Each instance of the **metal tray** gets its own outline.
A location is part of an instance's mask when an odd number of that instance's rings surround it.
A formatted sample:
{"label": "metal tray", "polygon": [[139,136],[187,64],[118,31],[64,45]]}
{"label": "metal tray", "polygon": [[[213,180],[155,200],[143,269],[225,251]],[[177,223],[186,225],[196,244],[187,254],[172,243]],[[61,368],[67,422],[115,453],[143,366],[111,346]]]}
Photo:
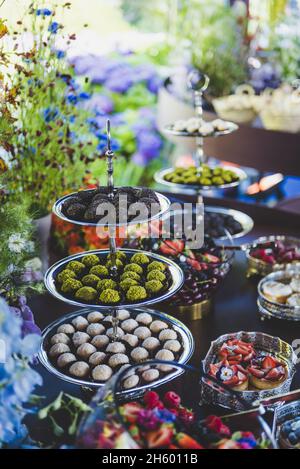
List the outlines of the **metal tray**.
{"label": "metal tray", "polygon": [[[228,340],[235,338],[247,341],[251,341],[262,354],[270,354],[274,356],[287,364],[288,376],[286,380],[279,386],[275,388],[267,390],[248,390],[239,392],[240,397],[252,405],[257,403],[262,400],[281,394],[289,392],[293,377],[296,370],[297,357],[290,345],[279,338],[259,332],[248,332],[240,331],[240,332],[222,335],[216,340],[212,342],[209,350],[205,358],[202,362],[204,371],[207,372],[209,364],[218,361],[217,354],[222,344]],[[232,395],[223,391],[220,387],[205,378],[202,378],[202,397],[203,401],[224,407],[236,410],[243,410],[241,403]]]}
{"label": "metal tray", "polygon": [[126,303],[115,305],[110,305],[88,304],[69,298],[58,291],[55,284],[55,280],[59,272],[64,269],[67,263],[72,260],[79,260],[86,255],[95,254],[99,256],[106,256],[111,252],[107,249],[105,250],[94,250],[81,253],[70,256],[59,261],[49,268],[44,277],[44,282],[47,289],[53,296],[62,301],[69,304],[81,307],[88,307],[97,310],[108,310],[112,308],[119,309],[125,307],[130,308],[138,306],[144,306],[157,303],[166,300],[175,294],[180,289],[184,282],[184,274],[181,268],[173,261],[167,258],[157,254],[149,252],[131,249],[120,249],[123,253],[131,255],[142,252],[147,255],[150,259],[160,261],[167,265],[170,272],[172,283],[167,291],[161,295],[150,298],[143,301],[130,304]]}
{"label": "metal tray", "polygon": [[[69,194],[62,197],[56,201],[53,207],[53,213],[61,219],[70,223],[82,226],[95,226],[118,227],[122,226],[135,225],[143,223],[146,223],[159,218],[165,213],[167,212],[169,208],[171,203],[169,199],[165,196],[159,193],[160,192],[155,192],[160,204],[161,210],[153,216],[144,220],[142,219],[138,221],[132,221],[124,223],[120,223],[112,224],[97,222],[98,223],[92,222],[88,222],[80,221],[68,218],[67,216],[63,214],[62,210],[62,206],[65,201],[69,198],[76,195],[78,193],[76,192]],[[86,191],[91,191],[91,189],[87,189]]]}
{"label": "metal tray", "polygon": [[[243,229],[242,231],[235,234],[230,235],[230,238],[238,238],[242,237],[249,233],[253,229],[254,225],[253,219],[245,213],[237,210],[227,208],[208,206],[204,206],[204,216],[205,212],[222,214],[231,216],[242,225]],[[216,239],[220,240],[228,240],[229,238],[228,236],[223,236]]]}
{"label": "metal tray", "polygon": [[[86,316],[91,312],[91,308],[85,308],[67,315],[51,323],[42,333],[42,340],[38,357],[40,361],[50,373],[61,379],[70,383],[95,389],[96,388],[103,387],[106,383],[99,383],[88,380],[83,380],[72,377],[62,372],[56,368],[54,366],[48,358],[47,351],[48,342],[53,333],[60,325],[70,321],[77,316]],[[172,325],[172,326],[180,336],[183,346],[183,352],[178,361],[178,363],[184,364],[188,362],[194,351],[194,339],[189,329],[180,321],[164,313],[145,308],[132,308],[130,312],[133,319],[138,313],[147,312],[156,318]],[[185,372],[182,368],[177,370],[152,383],[134,388],[126,391],[122,391],[122,394],[130,394],[139,391],[145,391],[151,387],[156,387],[166,383]]]}

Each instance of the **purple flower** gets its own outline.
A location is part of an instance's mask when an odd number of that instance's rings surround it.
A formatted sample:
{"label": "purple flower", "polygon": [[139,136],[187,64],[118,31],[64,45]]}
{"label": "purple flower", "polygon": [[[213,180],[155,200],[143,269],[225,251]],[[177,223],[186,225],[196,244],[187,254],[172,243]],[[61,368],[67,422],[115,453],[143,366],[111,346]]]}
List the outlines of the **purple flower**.
{"label": "purple flower", "polygon": [[158,418],[153,411],[154,410],[148,410],[144,409],[139,412],[139,413],[137,421],[138,425],[142,427],[147,430],[153,430],[157,428],[159,423],[159,419]]}
{"label": "purple flower", "polygon": [[85,110],[94,111],[97,115],[97,113],[104,114],[102,113],[109,114],[113,111],[114,107],[113,101],[107,96],[99,94],[94,94],[84,105]]}
{"label": "purple flower", "polygon": [[49,25],[48,30],[49,32],[53,34],[56,34],[58,31],[60,27],[59,23],[55,22],[53,22]]}
{"label": "purple flower", "polygon": [[144,155],[138,152],[137,152],[132,155],[131,161],[137,165],[140,166],[144,167],[145,166],[148,164],[148,158]]}
{"label": "purple flower", "polygon": [[24,337],[29,334],[36,334],[41,335],[41,329],[33,322],[28,320],[24,320],[21,327],[22,332],[22,336]]}
{"label": "purple flower", "polygon": [[108,89],[113,92],[120,93],[124,93],[128,91],[128,90],[132,85],[133,84],[133,80],[125,76],[119,75],[121,76],[109,78],[106,82],[105,84]]}
{"label": "purple flower", "polygon": [[159,76],[155,75],[154,75],[148,80],[147,85],[147,87],[150,92],[154,94],[157,94],[159,90],[159,89],[162,85],[162,80]]}
{"label": "purple flower", "polygon": [[160,150],[162,145],[162,140],[158,134],[153,132],[150,132],[146,130],[144,130],[139,133],[137,137],[138,143],[138,152],[141,153],[150,161],[158,156]]}

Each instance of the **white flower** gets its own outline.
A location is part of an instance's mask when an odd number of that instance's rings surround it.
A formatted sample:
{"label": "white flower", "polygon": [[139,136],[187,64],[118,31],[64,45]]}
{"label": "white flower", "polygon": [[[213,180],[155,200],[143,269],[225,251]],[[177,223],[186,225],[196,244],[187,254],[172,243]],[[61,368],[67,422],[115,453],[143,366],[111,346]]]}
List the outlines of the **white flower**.
{"label": "white flower", "polygon": [[26,248],[27,252],[31,253],[34,252],[35,246],[33,241],[28,241],[27,244]]}
{"label": "white flower", "polygon": [[222,381],[226,381],[232,378],[233,374],[233,372],[230,368],[226,367],[223,367],[220,372],[220,378]]}
{"label": "white flower", "polygon": [[8,247],[10,251],[16,253],[20,253],[25,249],[26,245],[26,239],[22,238],[22,235],[20,234],[14,234],[10,236],[8,240]]}
{"label": "white flower", "polygon": [[27,270],[34,271],[32,272],[40,271],[42,267],[42,263],[40,259],[37,257],[36,257],[29,260],[25,263],[25,269]]}

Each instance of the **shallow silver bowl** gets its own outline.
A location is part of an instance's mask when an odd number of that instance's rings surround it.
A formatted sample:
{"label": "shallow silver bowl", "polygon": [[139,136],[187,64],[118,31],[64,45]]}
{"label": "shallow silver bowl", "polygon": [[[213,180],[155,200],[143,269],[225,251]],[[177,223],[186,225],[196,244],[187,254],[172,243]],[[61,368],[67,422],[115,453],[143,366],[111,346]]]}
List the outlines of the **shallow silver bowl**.
{"label": "shallow silver bowl", "polygon": [[[106,383],[98,383],[90,380],[78,379],[64,373],[55,367],[51,362],[48,357],[47,351],[50,337],[52,336],[59,326],[72,320],[78,316],[86,316],[94,309],[86,308],[66,315],[50,324],[42,333],[42,339],[38,357],[40,361],[50,373],[63,380],[77,385],[92,388],[98,388],[104,386]],[[194,339],[189,329],[180,321],[164,313],[145,308],[137,308],[139,307],[130,309],[131,318],[135,318],[136,315],[143,312],[147,312],[156,318],[164,321],[172,326],[180,336],[183,347],[183,351],[178,361],[178,363],[184,364],[188,362],[194,351]],[[185,371],[181,369],[177,369],[177,370],[166,375],[162,378],[149,384],[130,389],[131,390],[121,391],[128,394],[138,391],[145,391],[151,387],[156,387],[166,383],[178,376]],[[109,308],[106,309],[109,313]]]}
{"label": "shallow silver bowl", "polygon": [[[159,201],[160,211],[154,214],[153,216],[146,219],[142,219],[137,221],[131,221],[124,223],[116,223],[108,224],[110,223],[92,222],[86,222],[72,219],[63,214],[62,209],[63,203],[71,197],[76,196],[77,192],[72,193],[62,197],[56,201],[53,207],[53,212],[61,219],[70,223],[82,226],[95,226],[102,227],[100,226],[113,227],[117,227],[131,225],[135,225],[143,223],[146,223],[159,218],[165,213],[167,212],[171,203],[169,199],[165,196],[156,191],[155,193]],[[89,188],[86,192],[91,190]]]}
{"label": "shallow silver bowl", "polygon": [[241,224],[243,229],[239,232],[235,234],[228,236],[223,236],[216,239],[221,240],[227,240],[231,238],[237,238],[242,237],[249,233],[253,229],[254,223],[253,219],[245,213],[237,210],[226,208],[209,206],[205,206],[204,211],[204,216],[206,212],[211,213],[215,213],[232,216],[235,220]]}
{"label": "shallow silver bowl", "polygon": [[222,164],[222,168],[231,170],[235,172],[239,178],[237,181],[221,185],[215,185],[205,186],[198,184],[179,184],[175,183],[165,180],[165,176],[173,171],[175,169],[171,168],[161,170],[155,173],[154,178],[157,183],[164,185],[176,191],[180,189],[184,191],[196,193],[203,191],[219,190],[232,188],[237,187],[245,180],[247,179],[247,174],[241,168],[223,165]]}
{"label": "shallow silver bowl", "polygon": [[[119,309],[124,307],[129,308],[137,306],[144,306],[157,303],[163,301],[165,301],[176,293],[180,289],[184,282],[184,274],[181,268],[173,261],[167,258],[157,254],[143,251],[151,260],[156,260],[164,263],[168,267],[172,281],[170,287],[161,295],[138,302],[130,304],[130,303],[114,305],[87,304],[74,299],[69,298],[57,290],[55,283],[56,278],[60,271],[64,269],[69,261],[79,260],[86,255],[95,254],[99,256],[106,256],[111,252],[107,249],[105,250],[94,250],[81,253],[70,256],[59,261],[49,268],[44,277],[44,282],[47,289],[53,296],[62,301],[69,304],[81,307],[88,307],[97,310]],[[126,254],[131,255],[142,252],[141,250],[127,249],[119,249]]]}

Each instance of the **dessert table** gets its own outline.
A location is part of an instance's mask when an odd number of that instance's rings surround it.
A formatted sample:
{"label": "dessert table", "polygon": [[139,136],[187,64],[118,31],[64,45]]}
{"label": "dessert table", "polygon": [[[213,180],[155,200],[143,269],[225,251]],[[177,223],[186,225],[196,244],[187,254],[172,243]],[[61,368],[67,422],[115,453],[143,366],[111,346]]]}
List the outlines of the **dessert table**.
{"label": "dessert table", "polygon": [[[172,297],[167,305],[154,304],[153,309],[166,312],[184,322],[191,331],[195,342],[195,351],[189,363],[198,369],[210,346],[211,341],[226,333],[241,331],[259,331],[278,337],[291,344],[294,340],[300,337],[300,326],[298,322],[269,319],[261,320],[257,306],[257,281],[246,278],[247,261],[245,255],[242,251],[238,251],[235,255],[231,270],[223,282],[214,298],[213,309],[208,316],[200,320],[188,320],[172,306]],[[228,199],[204,198],[204,204],[224,206],[244,211],[254,219],[254,228],[248,235],[235,241],[239,244],[252,240],[262,235],[279,234],[296,235],[296,226],[300,226],[300,217],[270,208],[245,204]],[[61,316],[76,310],[76,308],[59,301],[47,293],[32,300],[31,305],[38,324],[42,330],[49,324]],[[42,374],[44,382],[38,394],[46,396],[46,401],[51,401],[62,390],[84,398],[88,401],[91,396],[83,394],[80,387],[60,380],[45,370],[41,364],[37,364],[38,371]],[[183,387],[181,391],[188,401],[194,404],[200,401],[199,387],[196,382],[196,386]],[[232,413],[227,410],[210,406],[202,406],[200,412],[221,414]],[[292,389],[300,388],[300,371],[298,370],[293,380]],[[180,387],[181,376],[170,383],[166,387],[173,390],[175,385]],[[194,201],[191,196],[177,196],[177,200],[186,201]],[[53,251],[52,258],[58,258]],[[171,199],[173,194],[167,194]]]}

